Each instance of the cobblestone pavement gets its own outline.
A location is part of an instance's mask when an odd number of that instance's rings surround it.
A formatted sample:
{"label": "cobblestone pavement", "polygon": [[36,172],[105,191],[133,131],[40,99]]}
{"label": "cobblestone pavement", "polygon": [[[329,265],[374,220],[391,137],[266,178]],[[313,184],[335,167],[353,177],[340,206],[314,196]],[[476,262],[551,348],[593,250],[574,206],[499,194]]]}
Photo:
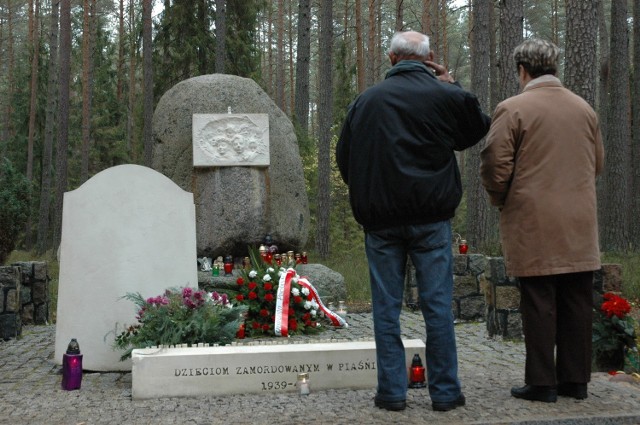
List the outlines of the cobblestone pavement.
{"label": "cobblestone pavement", "polygon": [[[80,391],[62,391],[60,369],[53,360],[54,352],[55,326],[28,326],[23,328],[23,337],[17,340],[0,341],[0,424],[337,424],[508,424],[640,424],[640,385],[624,382],[612,382],[606,373],[594,373],[589,388],[589,398],[582,401],[562,397],[554,404],[530,402],[509,397],[510,386],[523,384],[524,347],[522,343],[489,339],[483,323],[465,323],[456,325],[461,380],[468,405],[446,413],[432,411],[427,389],[412,389],[408,391],[407,410],[400,412],[391,412],[373,407],[375,389],[314,391],[307,397],[294,394],[210,396],[133,401],[131,397],[131,373],[85,373]],[[330,331],[339,339],[371,338],[371,314],[348,314],[349,328]],[[405,338],[426,338],[420,314],[407,311],[401,316]]]}

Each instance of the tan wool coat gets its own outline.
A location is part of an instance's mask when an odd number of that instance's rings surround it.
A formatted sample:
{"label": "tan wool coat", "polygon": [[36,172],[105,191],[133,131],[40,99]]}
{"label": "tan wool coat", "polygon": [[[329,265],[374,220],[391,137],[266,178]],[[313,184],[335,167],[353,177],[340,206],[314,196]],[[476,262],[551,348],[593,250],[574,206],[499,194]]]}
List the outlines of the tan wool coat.
{"label": "tan wool coat", "polygon": [[500,103],[495,110],[486,146],[481,153],[481,178],[492,204],[500,208],[500,233],[507,272],[511,277],[540,276],[596,270],[600,268],[600,258],[597,221],[596,176],[602,171],[604,163],[604,150],[597,115],[587,102],[564,87],[556,77],[545,75],[529,82],[522,93]]}

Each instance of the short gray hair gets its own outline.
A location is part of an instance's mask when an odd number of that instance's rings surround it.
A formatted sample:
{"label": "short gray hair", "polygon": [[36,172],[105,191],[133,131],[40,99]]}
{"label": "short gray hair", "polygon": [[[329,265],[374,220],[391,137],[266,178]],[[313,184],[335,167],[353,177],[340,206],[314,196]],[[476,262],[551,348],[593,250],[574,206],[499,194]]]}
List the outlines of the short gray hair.
{"label": "short gray hair", "polygon": [[390,52],[402,57],[410,56],[427,57],[430,51],[429,38],[427,35],[413,31],[407,31],[403,32],[398,32],[393,35],[390,45]]}
{"label": "short gray hair", "polygon": [[558,70],[559,48],[553,43],[542,39],[532,38],[525,41],[516,47],[513,55],[516,66],[522,65],[523,67],[532,78],[536,78],[542,75],[549,74],[555,75]]}

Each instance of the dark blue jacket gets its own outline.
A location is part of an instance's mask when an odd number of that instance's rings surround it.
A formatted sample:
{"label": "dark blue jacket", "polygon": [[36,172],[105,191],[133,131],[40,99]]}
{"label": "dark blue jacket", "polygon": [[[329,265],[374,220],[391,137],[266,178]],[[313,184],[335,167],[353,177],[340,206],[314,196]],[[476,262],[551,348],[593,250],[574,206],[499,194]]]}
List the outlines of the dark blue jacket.
{"label": "dark blue jacket", "polygon": [[407,60],[397,63],[388,73],[385,80],[361,93],[350,106],[336,149],[336,160],[343,179],[349,188],[350,201],[355,219],[368,231],[401,225],[422,224],[446,220],[453,217],[462,195],[461,179],[454,152],[473,146],[485,136],[490,126],[490,118],[482,112],[477,98],[457,85],[441,82],[422,62]]}

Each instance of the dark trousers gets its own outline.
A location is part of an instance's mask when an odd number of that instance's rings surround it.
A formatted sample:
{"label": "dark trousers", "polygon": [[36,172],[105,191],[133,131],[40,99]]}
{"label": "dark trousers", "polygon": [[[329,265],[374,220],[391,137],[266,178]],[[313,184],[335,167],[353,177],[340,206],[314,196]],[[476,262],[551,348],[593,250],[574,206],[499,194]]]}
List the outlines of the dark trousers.
{"label": "dark trousers", "polygon": [[528,277],[519,277],[521,289],[521,310],[526,351],[525,383],[530,385],[553,386],[559,383],[589,383],[591,371],[593,289],[593,271],[555,275]]}

